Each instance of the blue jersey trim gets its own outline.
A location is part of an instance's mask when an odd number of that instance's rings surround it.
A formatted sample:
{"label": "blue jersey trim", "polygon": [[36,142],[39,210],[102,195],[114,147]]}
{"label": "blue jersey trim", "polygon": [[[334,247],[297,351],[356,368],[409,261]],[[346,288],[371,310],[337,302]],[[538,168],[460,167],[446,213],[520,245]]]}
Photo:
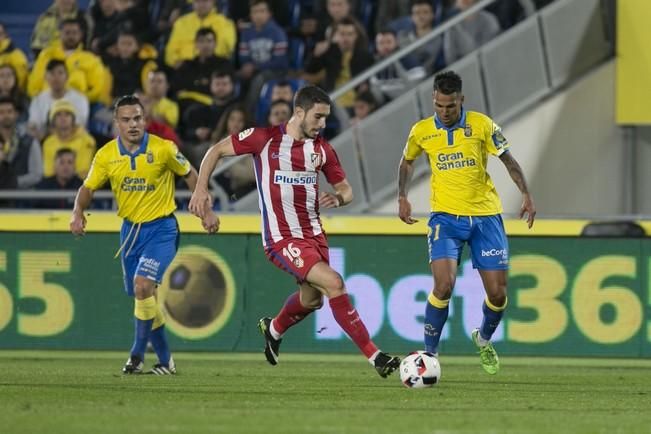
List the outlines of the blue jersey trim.
{"label": "blue jersey trim", "polygon": [[136,169],[136,164],[135,159],[138,155],[143,154],[146,152],[149,136],[147,132],[145,132],[141,141],[139,148],[133,153],[129,152],[122,143],[120,136],[118,136],[117,141],[120,155],[129,155],[131,162],[131,169],[134,170]]}
{"label": "blue jersey trim", "polygon": [[435,113],[434,118],[435,127],[438,129],[444,129],[447,133],[447,143],[449,146],[454,144],[454,131],[459,128],[465,128],[466,124],[466,111],[462,107],[460,116],[458,121],[453,125],[449,127],[446,126],[439,120],[437,115]]}

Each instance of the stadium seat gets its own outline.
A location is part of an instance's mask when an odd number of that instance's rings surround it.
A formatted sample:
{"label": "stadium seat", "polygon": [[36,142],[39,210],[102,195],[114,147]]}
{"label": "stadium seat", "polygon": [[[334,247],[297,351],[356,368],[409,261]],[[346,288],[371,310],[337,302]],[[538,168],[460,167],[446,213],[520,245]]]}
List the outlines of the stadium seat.
{"label": "stadium seat", "polygon": [[[262,87],[256,109],[255,118],[256,125],[266,125],[267,121],[267,116],[271,103],[271,94],[273,86],[280,80],[268,80]],[[294,91],[295,92],[306,83],[303,79],[287,79]]]}
{"label": "stadium seat", "polygon": [[302,70],[303,68],[305,56],[306,45],[302,38],[296,37],[290,37],[288,46],[289,56],[289,65],[290,69],[295,70]]}
{"label": "stadium seat", "polygon": [[398,33],[410,30],[414,25],[411,16],[405,16],[392,20],[386,25],[392,30]]}
{"label": "stadium seat", "polygon": [[1,20],[14,45],[20,49],[31,59],[32,53],[30,46],[32,33],[34,25],[38,18],[38,13],[3,13]]}
{"label": "stadium seat", "polygon": [[216,3],[217,9],[219,13],[225,15],[225,16],[229,16],[229,1],[227,0],[217,0]]}
{"label": "stadium seat", "polygon": [[290,29],[297,30],[300,28],[301,12],[301,0],[288,0],[289,22]]}
{"label": "stadium seat", "polygon": [[[15,14],[32,14],[39,15],[49,8],[53,4],[52,0],[32,0],[28,1],[20,0],[2,0],[2,18],[4,21],[6,13]],[[78,3],[81,8],[85,9],[90,1],[86,0],[80,0]],[[32,27],[36,21],[36,20],[32,21]]]}
{"label": "stadium seat", "polygon": [[357,14],[361,23],[369,34],[373,26],[374,6],[375,1],[369,0],[359,0],[357,8]]}

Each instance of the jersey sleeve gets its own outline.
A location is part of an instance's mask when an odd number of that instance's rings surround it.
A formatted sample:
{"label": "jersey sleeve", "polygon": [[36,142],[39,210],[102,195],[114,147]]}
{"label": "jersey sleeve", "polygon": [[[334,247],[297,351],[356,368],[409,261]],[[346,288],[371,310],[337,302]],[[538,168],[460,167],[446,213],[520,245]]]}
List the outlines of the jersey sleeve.
{"label": "jersey sleeve", "polygon": [[269,128],[249,128],[237,134],[231,135],[231,139],[236,155],[249,154],[259,154],[271,136]]}
{"label": "jersey sleeve", "polygon": [[485,130],[485,138],[484,142],[488,152],[493,155],[498,157],[509,149],[509,144],[507,140],[502,133],[501,127],[490,119],[487,119],[487,124]]}
{"label": "jersey sleeve", "polygon": [[166,164],[169,169],[174,173],[180,176],[184,176],[188,174],[191,170],[191,166],[189,162],[178,149],[174,143],[170,141],[165,141],[165,148],[167,157]]}
{"label": "jersey sleeve", "polygon": [[103,153],[99,152],[95,154],[95,155],[90,166],[88,173],[84,181],[83,185],[87,188],[94,191],[100,188],[107,182],[108,178],[108,173],[105,158],[103,158]]}
{"label": "jersey sleeve", "polygon": [[418,136],[415,125],[411,130],[404,148],[403,153],[405,160],[415,160],[422,154],[423,150],[418,143]]}
{"label": "jersey sleeve", "polygon": [[332,185],[336,184],[342,181],[347,177],[340,162],[335,150],[330,144],[324,143],[323,147],[325,154],[325,161],[321,169],[325,176],[327,181]]}

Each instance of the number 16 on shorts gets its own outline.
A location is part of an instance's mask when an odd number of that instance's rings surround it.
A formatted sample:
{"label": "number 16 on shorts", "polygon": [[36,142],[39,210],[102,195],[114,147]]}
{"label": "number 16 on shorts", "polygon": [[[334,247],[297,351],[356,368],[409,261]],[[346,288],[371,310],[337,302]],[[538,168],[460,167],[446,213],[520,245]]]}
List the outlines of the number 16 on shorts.
{"label": "number 16 on shorts", "polygon": [[282,251],[283,255],[291,261],[297,268],[301,268],[304,266],[304,262],[301,256],[301,251],[298,247],[294,247],[293,243],[289,243],[286,247],[284,247]]}

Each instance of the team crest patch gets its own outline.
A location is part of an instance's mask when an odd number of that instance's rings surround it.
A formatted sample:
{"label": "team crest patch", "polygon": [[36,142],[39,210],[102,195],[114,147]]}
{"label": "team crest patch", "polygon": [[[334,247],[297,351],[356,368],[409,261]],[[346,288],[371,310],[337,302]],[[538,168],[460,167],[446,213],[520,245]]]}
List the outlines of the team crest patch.
{"label": "team crest patch", "polygon": [[497,129],[494,133],[492,138],[497,149],[501,149],[507,142],[506,138],[505,138],[500,129]]}
{"label": "team crest patch", "polygon": [[241,141],[245,139],[251,135],[254,131],[254,129],[253,128],[249,128],[239,133],[238,138]]}
{"label": "team crest patch", "polygon": [[150,151],[148,151],[146,155],[146,159],[147,163],[152,164],[154,161],[154,157],[152,152]]}
{"label": "team crest patch", "polygon": [[304,265],[304,260],[300,257],[296,257],[293,262],[294,262],[294,265],[298,268],[302,268]]}
{"label": "team crest patch", "polygon": [[464,136],[467,137],[471,137],[472,135],[472,127],[470,125],[466,125],[464,128]]}
{"label": "team crest patch", "polygon": [[179,152],[177,152],[175,156],[176,160],[182,165],[184,165],[187,163],[187,159]]}
{"label": "team crest patch", "polygon": [[319,153],[312,153],[311,156],[311,162],[314,168],[320,167],[322,163],[322,155]]}

